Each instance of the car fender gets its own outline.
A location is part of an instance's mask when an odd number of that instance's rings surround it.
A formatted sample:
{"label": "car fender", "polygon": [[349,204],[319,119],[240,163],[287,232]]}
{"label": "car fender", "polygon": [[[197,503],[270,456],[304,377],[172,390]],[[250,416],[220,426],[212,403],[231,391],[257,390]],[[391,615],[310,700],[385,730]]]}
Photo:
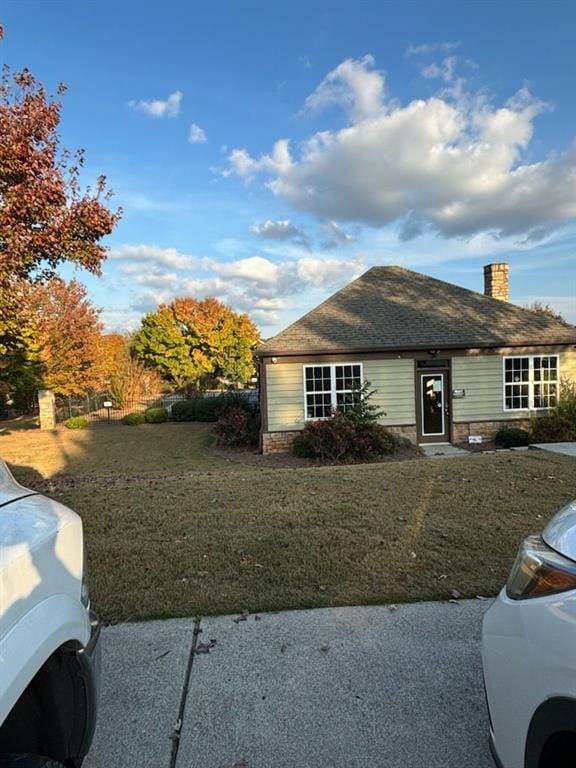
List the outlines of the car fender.
{"label": "car fender", "polygon": [[0,640],[0,725],[2,724],[22,693],[48,658],[59,648],[67,644],[81,648],[85,648],[90,639],[90,622],[87,610],[79,601],[64,593],[51,596],[35,606],[25,614],[18,621]]}

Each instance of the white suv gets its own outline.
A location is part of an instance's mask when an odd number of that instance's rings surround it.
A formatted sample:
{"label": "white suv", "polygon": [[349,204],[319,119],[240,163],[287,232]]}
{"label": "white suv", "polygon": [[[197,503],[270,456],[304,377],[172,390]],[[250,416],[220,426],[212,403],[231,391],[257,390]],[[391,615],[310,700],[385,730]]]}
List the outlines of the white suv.
{"label": "white suv", "polygon": [[522,544],[505,588],[485,615],[483,629],[483,663],[491,726],[491,746],[496,763],[503,768],[568,768],[576,765],[576,502],[572,502],[558,513],[540,536],[531,536]]}
{"label": "white suv", "polygon": [[86,584],[82,524],[80,518],[69,509],[18,484],[0,460],[0,768],[55,768],[62,765],[72,768],[79,767],[90,746],[95,726],[97,681],[99,662],[98,651],[99,623],[90,610]]}

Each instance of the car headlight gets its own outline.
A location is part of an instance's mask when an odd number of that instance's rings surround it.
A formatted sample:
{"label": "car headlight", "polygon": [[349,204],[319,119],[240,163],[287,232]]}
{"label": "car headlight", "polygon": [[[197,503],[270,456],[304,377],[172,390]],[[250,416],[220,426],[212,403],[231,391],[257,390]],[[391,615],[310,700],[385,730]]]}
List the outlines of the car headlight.
{"label": "car headlight", "polygon": [[576,589],[576,562],[565,557],[546,545],[541,536],[530,536],[522,544],[510,573],[506,588],[506,593],[509,598],[518,600],[549,595],[569,590]]}

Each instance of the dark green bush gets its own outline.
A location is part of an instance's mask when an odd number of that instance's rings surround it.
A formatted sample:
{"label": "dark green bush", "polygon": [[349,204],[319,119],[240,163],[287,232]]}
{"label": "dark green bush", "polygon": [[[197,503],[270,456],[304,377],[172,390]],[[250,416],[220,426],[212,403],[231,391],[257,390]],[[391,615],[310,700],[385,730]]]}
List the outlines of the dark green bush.
{"label": "dark green bush", "polygon": [[132,412],[123,417],[122,421],[125,425],[132,426],[140,425],[145,423],[146,419],[144,413],[140,412]]}
{"label": "dark green bush", "polygon": [[185,421],[214,422],[218,420],[221,410],[221,403],[219,397],[198,397],[188,400],[174,403],[172,407],[172,415],[175,421]]}
{"label": "dark green bush", "polygon": [[171,408],[172,418],[176,421],[196,421],[196,407],[197,399],[192,400],[178,401],[173,404]]}
{"label": "dark green bush", "polygon": [[296,455],[331,463],[348,461],[371,460],[393,454],[397,449],[399,444],[397,438],[386,428],[376,423],[369,422],[358,424],[351,420],[347,415],[337,412],[332,418],[308,422],[302,432],[294,438],[293,448]]}
{"label": "dark green bush", "polygon": [[88,421],[85,417],[81,416],[73,416],[64,421],[64,425],[69,429],[83,429],[88,427]]}
{"label": "dark green bush", "polygon": [[199,396],[188,400],[175,402],[172,406],[172,416],[175,421],[186,421],[215,422],[229,410],[243,410],[251,414],[258,412],[258,404],[242,393],[230,391],[217,396]]}
{"label": "dark green bush", "polygon": [[519,428],[504,426],[499,430],[495,436],[494,441],[497,445],[504,448],[521,447],[529,445],[530,441],[530,434],[525,430]]}
{"label": "dark green bush", "polygon": [[168,412],[166,408],[162,407],[150,407],[144,412],[145,419],[147,423],[162,423],[168,421]]}
{"label": "dark green bush", "polygon": [[251,413],[247,410],[242,408],[228,408],[220,417],[216,423],[214,428],[217,436],[217,442],[221,444],[236,447],[256,447],[259,441],[260,423],[259,413],[256,410]]}
{"label": "dark green bush", "polygon": [[532,432],[532,438],[534,442],[559,442],[576,440],[576,424],[563,416],[555,415],[538,417],[534,420]]}
{"label": "dark green bush", "polygon": [[200,397],[195,400],[196,403],[195,420],[201,422],[216,422],[218,419],[222,411],[222,405],[221,396],[217,396],[215,397]]}

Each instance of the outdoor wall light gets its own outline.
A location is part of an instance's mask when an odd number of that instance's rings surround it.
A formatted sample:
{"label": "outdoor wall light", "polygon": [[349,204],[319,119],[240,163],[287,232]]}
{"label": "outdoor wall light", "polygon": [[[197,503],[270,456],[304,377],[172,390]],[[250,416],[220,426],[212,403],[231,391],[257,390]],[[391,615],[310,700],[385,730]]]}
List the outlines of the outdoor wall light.
{"label": "outdoor wall light", "polygon": [[273,357],[272,356],[271,361],[273,364],[277,363],[277,357]]}

